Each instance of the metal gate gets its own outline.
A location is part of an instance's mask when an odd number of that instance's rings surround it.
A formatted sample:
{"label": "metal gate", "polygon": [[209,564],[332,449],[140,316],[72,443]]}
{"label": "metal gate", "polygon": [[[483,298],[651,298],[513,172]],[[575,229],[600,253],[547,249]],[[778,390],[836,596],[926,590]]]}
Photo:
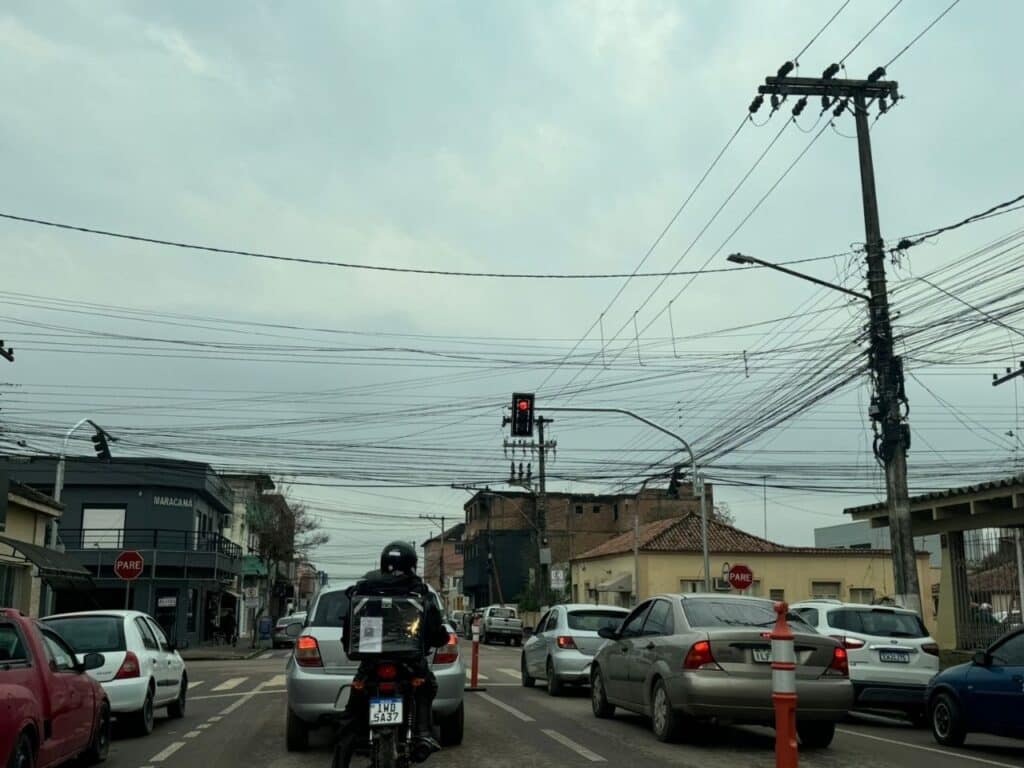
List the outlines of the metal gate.
{"label": "metal gate", "polygon": [[960,648],[972,650],[985,647],[1004,633],[1022,624],[1022,601],[1024,597],[1024,574],[1021,569],[1024,558],[1024,543],[1021,528],[989,528],[965,531],[963,537],[966,582],[953,586],[961,598],[956,603],[958,644]]}

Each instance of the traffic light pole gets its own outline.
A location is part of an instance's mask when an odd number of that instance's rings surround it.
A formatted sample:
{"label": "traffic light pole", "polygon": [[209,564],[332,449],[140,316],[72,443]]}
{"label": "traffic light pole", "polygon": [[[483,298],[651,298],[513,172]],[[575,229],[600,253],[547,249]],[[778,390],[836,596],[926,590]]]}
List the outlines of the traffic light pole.
{"label": "traffic light pole", "polygon": [[[705,592],[711,592],[711,581],[708,536],[708,517],[705,488],[703,480],[698,471],[694,453],[688,442],[676,433],[642,416],[626,409],[613,408],[559,407],[544,407],[545,411],[579,412],[596,413],[614,413],[628,416],[645,424],[679,441],[689,456],[690,460],[693,490],[695,495],[699,495],[700,504],[704,582]],[[633,587],[639,593],[639,584]],[[543,482],[543,463],[542,465],[542,484]]]}
{"label": "traffic light pole", "polygon": [[[909,444],[909,428],[904,419],[901,404],[906,402],[901,358],[895,355],[886,284],[884,243],[881,237],[866,100],[877,100],[883,110],[887,99],[899,99],[897,82],[880,80],[886,73],[879,67],[865,80],[837,80],[830,77],[814,78],[769,77],[758,89],[760,94],[811,96],[822,96],[826,108],[835,102],[834,116],[842,115],[852,100],[856,126],[866,242],[871,336],[871,360],[875,375],[877,414],[872,416],[880,422],[876,454],[885,467],[892,559],[897,602],[901,606],[921,613],[921,599],[912,530],[908,488],[906,455]],[[833,64],[824,74],[834,73],[839,67]]]}

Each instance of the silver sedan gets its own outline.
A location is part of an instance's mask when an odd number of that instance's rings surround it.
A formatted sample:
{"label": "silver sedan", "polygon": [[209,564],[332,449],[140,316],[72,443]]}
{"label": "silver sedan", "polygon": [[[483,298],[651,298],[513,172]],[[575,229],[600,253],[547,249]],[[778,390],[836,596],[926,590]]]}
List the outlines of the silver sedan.
{"label": "silver sedan", "polygon": [[606,640],[598,635],[601,629],[616,629],[630,611],[623,608],[585,604],[556,605],[542,616],[533,635],[524,643],[521,659],[521,677],[524,687],[532,687],[538,678],[546,679],[548,694],[558,696],[567,684],[589,684],[592,659]]}
{"label": "silver sedan", "polygon": [[[772,601],[736,595],[674,594],[653,597],[634,609],[619,628],[600,632],[609,641],[593,659],[591,670],[591,698],[595,717],[609,718],[618,706],[650,717],[655,735],[662,741],[672,741],[701,726],[693,724],[701,720],[773,726],[770,631],[777,618]],[[797,732],[805,748],[827,747],[834,735],[835,724],[845,717],[854,700],[846,651],[835,639],[819,634],[792,612],[787,619],[795,638],[797,711]]]}

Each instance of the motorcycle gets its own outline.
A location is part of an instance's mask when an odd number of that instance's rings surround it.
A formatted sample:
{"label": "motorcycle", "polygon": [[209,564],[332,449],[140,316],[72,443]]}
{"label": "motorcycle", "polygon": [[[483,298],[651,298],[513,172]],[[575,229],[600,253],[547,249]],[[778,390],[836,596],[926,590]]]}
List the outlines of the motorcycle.
{"label": "motorcycle", "polygon": [[336,745],[332,768],[404,768],[425,761],[431,753],[430,748],[414,740],[416,708],[413,699],[413,689],[426,684],[425,678],[415,676],[407,666],[399,662],[382,661],[377,663],[370,674],[352,682],[353,695],[362,695],[366,697],[368,721],[368,742],[354,733],[343,734]]}

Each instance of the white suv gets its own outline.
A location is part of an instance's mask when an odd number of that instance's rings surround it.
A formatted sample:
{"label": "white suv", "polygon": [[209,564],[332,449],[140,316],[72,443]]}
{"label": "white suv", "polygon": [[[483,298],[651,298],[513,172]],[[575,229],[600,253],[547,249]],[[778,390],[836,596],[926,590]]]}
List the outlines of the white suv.
{"label": "white suv", "polygon": [[819,632],[841,641],[848,652],[850,678],[855,692],[854,708],[898,711],[922,723],[925,713],[925,691],[929,681],[939,672],[939,648],[928,632],[918,614],[912,611],[894,607],[846,603],[836,600],[811,600],[795,604],[790,608]]}

